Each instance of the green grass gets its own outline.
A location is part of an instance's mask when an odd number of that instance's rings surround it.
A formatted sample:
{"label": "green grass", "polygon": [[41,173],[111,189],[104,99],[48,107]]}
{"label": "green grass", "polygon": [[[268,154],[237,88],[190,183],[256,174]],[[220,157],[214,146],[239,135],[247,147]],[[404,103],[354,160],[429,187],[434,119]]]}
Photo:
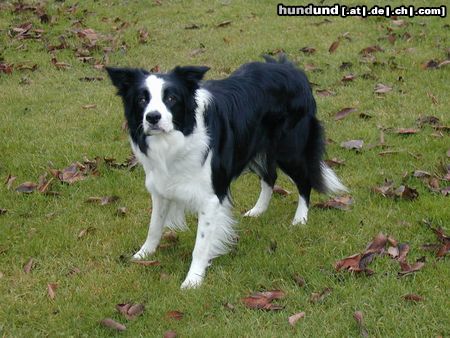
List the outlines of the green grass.
{"label": "green grass", "polygon": [[[150,207],[142,168],[131,172],[100,166],[100,175],[72,185],[53,184],[61,197],[19,194],[0,185],[0,207],[9,210],[0,217],[0,335],[5,337],[54,336],[111,336],[111,332],[97,323],[108,316],[127,324],[126,336],[162,336],[166,330],[173,329],[182,337],[204,337],[359,336],[352,314],[361,310],[370,336],[412,337],[450,336],[449,258],[437,262],[432,253],[422,251],[419,245],[435,241],[434,234],[423,225],[424,218],[449,230],[449,198],[430,192],[420,180],[402,175],[420,169],[438,173],[449,146],[448,133],[436,138],[434,129],[428,126],[408,138],[387,132],[385,143],[400,153],[379,157],[380,147],[366,147],[379,141],[379,128],[414,127],[418,116],[435,115],[446,125],[450,124],[449,66],[425,71],[420,65],[431,59],[443,60],[448,57],[449,20],[435,17],[404,18],[407,26],[394,27],[387,18],[331,18],[328,24],[316,25],[323,17],[276,17],[276,1],[161,1],[162,5],[141,1],[80,1],[75,14],[65,10],[77,1],[47,2],[44,6],[54,21],[42,24],[33,12],[12,13],[10,2],[0,4],[0,61],[8,63],[36,63],[37,71],[16,70],[10,75],[0,73],[0,177],[17,176],[17,183],[36,180],[50,165],[59,169],[84,158],[111,156],[123,161],[130,153],[127,136],[121,129],[123,118],[121,104],[104,72],[77,60],[73,52],[82,42],[71,31],[76,20],[99,33],[113,36],[114,42],[99,41],[101,47],[114,46],[108,56],[110,65],[171,68],[179,64],[203,64],[212,67],[206,78],[223,77],[244,62],[258,60],[260,55],[281,48],[301,66],[313,63],[323,71],[308,73],[310,81],[337,93],[331,97],[317,97],[319,116],[326,126],[327,136],[336,142],[328,145],[328,156],[344,159],[346,164],[336,170],[356,200],[351,211],[311,209],[307,226],[289,226],[296,208],[296,194],[274,198],[267,213],[257,219],[242,218],[241,212],[252,207],[260,191],[257,179],[249,174],[242,177],[232,186],[240,240],[231,254],[216,259],[200,289],[185,291],[178,289],[188,269],[195,233],[195,218],[190,218],[191,231],[180,233],[178,245],[158,251],[155,257],[163,263],[158,267],[142,267],[128,263],[123,257],[129,257],[145,240]],[[359,251],[380,231],[411,245],[410,262],[424,255],[428,261],[421,272],[399,279],[397,262],[381,257],[370,266],[377,272],[372,278],[334,272],[333,262]],[[239,300],[254,290],[279,288],[287,292],[283,312],[264,312],[245,308]],[[396,201],[372,194],[371,188],[387,178],[416,187],[420,195],[416,201]],[[8,38],[8,30],[27,21],[44,30],[42,41]],[[134,321],[125,321],[114,309],[116,304],[131,301],[146,304],[146,312]],[[57,70],[45,45],[58,44],[63,33],[70,48],[54,52],[58,61],[70,63],[71,69]],[[377,44],[385,50],[375,54],[380,65],[361,63],[360,49]],[[89,196],[120,195],[120,202],[102,207],[84,203]],[[363,139],[366,145],[360,154],[340,148],[340,143],[349,139]],[[309,303],[309,296],[329,286],[334,291],[320,304]],[[336,123],[332,116],[343,107],[357,107],[359,111]],[[389,27],[399,36],[408,31],[411,40],[398,38],[393,45],[384,38]],[[293,329],[287,322],[288,315],[305,310],[306,316]],[[393,86],[392,92],[379,96],[372,92],[377,82]],[[409,292],[424,296],[425,301],[415,304],[405,302],[401,297]],[[347,32],[352,41],[343,38],[335,54],[327,51],[332,42]],[[186,315],[179,322],[166,318],[167,311],[180,310]],[[50,300],[47,295],[47,283],[59,283],[55,300]],[[137,31],[145,27],[149,32],[148,44],[139,44]],[[30,274],[23,273],[23,266],[32,256],[37,264]],[[298,273],[306,279],[305,287],[297,287],[291,275]],[[358,78],[344,86],[339,79],[351,72]],[[79,230],[92,226],[97,230],[78,240]],[[278,183],[293,192],[295,188],[282,174]],[[309,57],[298,50],[307,45],[318,50]],[[103,76],[105,81],[79,82],[85,76]],[[117,206],[126,206],[129,211],[125,217],[115,216]],[[440,1],[415,1],[415,5],[442,5]],[[343,61],[354,64],[350,70],[338,70]],[[193,57],[190,52],[204,45],[205,52]],[[66,275],[73,266],[82,270],[77,276]],[[372,115],[368,121],[358,118],[360,111]],[[103,55],[101,48],[91,54],[100,61]],[[275,253],[267,251],[273,240],[278,244]],[[202,28],[188,31],[185,26],[195,23]],[[130,26],[118,31],[114,28],[124,21]],[[232,24],[220,28],[216,25],[228,19]],[[233,312],[222,305],[228,302],[236,306]],[[96,109],[81,109],[85,104],[96,104]],[[325,199],[314,193],[313,202]],[[427,92],[438,98],[434,104]],[[370,72],[372,80],[361,77]],[[390,68],[393,60],[400,67]],[[25,76],[30,84],[21,84]]]}

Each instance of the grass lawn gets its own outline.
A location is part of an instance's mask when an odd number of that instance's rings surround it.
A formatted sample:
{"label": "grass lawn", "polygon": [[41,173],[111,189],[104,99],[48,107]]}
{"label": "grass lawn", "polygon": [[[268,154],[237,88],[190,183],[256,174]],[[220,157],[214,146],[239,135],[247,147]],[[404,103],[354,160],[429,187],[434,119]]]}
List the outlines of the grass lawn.
{"label": "grass lawn", "polygon": [[[2,182],[0,189],[0,228],[0,337],[61,336],[106,337],[117,333],[98,324],[107,316],[128,326],[123,336],[160,337],[170,329],[182,337],[212,337],[357,336],[361,334],[352,314],[361,310],[369,337],[450,337],[450,266],[448,256],[438,260],[434,252],[421,249],[424,243],[438,243],[427,223],[449,234],[450,200],[439,190],[449,185],[444,169],[449,160],[450,90],[450,65],[436,66],[450,57],[450,20],[437,17],[393,18],[276,17],[276,1],[117,1],[48,1],[33,9],[4,1],[0,3],[0,166],[0,178],[17,177],[10,188]],[[252,207],[260,192],[257,178],[246,174],[234,183],[232,190],[240,240],[231,253],[215,260],[201,288],[182,292],[179,287],[188,269],[195,236],[195,217],[188,218],[192,230],[178,234],[178,242],[167,241],[154,257],[161,265],[146,267],[128,261],[145,239],[151,206],[144,185],[144,171],[139,167],[132,171],[112,168],[101,159],[97,174],[69,185],[54,179],[50,189],[60,195],[52,196],[36,192],[27,194],[14,191],[23,181],[37,182],[39,175],[84,159],[111,157],[123,162],[130,154],[127,134],[122,130],[123,116],[121,104],[101,65],[170,69],[176,65],[209,65],[208,79],[224,77],[241,64],[281,50],[306,70],[317,94],[318,112],[330,140],[327,157],[346,161],[334,169],[350,189],[353,202],[350,210],[311,208],[307,226],[290,226],[297,203],[296,193],[275,196],[267,213],[256,219],[242,218],[242,212]],[[381,231],[410,246],[407,260],[411,263],[424,256],[426,265],[419,271],[399,279],[400,264],[385,255],[371,262],[372,276],[333,269],[336,261],[361,251]],[[287,296],[275,302],[285,306],[281,311],[266,311],[247,308],[241,300],[255,291],[281,289]],[[384,183],[385,179],[417,189],[417,199],[385,198],[371,189]],[[126,320],[115,309],[116,303],[144,303],[145,312],[134,320]],[[121,199],[103,206],[85,201],[94,196],[117,196]],[[364,140],[361,151],[345,149],[339,145],[346,140]],[[430,125],[418,126],[416,120],[424,116],[437,116],[440,127]],[[428,182],[411,174],[416,170],[425,170],[438,179]],[[306,316],[293,327],[287,321],[290,315],[304,310]],[[336,122],[335,113],[346,107],[358,109]],[[277,184],[294,193],[294,186],[281,174]],[[329,288],[332,292],[317,302],[310,301],[310,296]],[[405,294],[417,294],[424,298],[419,303],[403,300]],[[393,89],[379,95],[373,91],[380,82]],[[414,5],[441,6],[443,1],[414,1]],[[58,284],[53,300],[48,293],[48,283]],[[178,310],[185,315],[177,321],[166,314]],[[397,134],[398,128],[414,128],[411,135]],[[377,45],[383,50],[361,53],[364,48]],[[24,272],[24,265],[33,257],[32,271]],[[300,287],[292,276],[301,275],[306,282]],[[327,197],[313,194],[312,202],[326,201]],[[339,40],[336,51],[329,53],[329,46]],[[301,52],[302,47],[314,47],[314,53]],[[127,207],[125,215],[117,215],[118,207]],[[353,81],[340,80],[353,73]],[[391,6],[409,3],[391,1]],[[382,130],[385,144],[379,143]],[[325,89],[333,95],[322,96]]]}

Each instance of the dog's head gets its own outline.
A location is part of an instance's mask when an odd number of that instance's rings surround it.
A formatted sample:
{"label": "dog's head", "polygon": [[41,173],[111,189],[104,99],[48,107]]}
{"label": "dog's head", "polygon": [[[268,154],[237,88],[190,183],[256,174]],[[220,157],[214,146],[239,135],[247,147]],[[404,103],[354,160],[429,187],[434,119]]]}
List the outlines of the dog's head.
{"label": "dog's head", "polygon": [[118,89],[118,95],[122,97],[129,129],[132,139],[141,146],[142,139],[148,136],[169,133],[175,130],[179,131],[186,135],[192,133],[195,125],[195,110],[196,106],[195,93],[199,87],[199,83],[209,68],[197,66],[187,66],[185,67],[177,67],[170,72],[162,74],[156,73],[150,73],[142,69],[122,68],[106,68],[114,86]]}

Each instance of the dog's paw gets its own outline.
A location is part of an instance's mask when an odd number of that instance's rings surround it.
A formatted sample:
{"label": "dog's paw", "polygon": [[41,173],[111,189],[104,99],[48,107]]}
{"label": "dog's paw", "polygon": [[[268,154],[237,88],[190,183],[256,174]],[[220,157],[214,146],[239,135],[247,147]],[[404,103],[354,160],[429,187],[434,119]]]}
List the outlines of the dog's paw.
{"label": "dog's paw", "polygon": [[199,275],[195,275],[193,276],[187,276],[183,283],[181,285],[181,289],[192,289],[197,288],[202,284],[203,278],[203,277]]}
{"label": "dog's paw", "polygon": [[244,214],[244,217],[257,217],[261,215],[261,214],[265,211],[255,207],[251,209]]}
{"label": "dog's paw", "polygon": [[307,217],[305,216],[306,217],[295,218],[293,219],[292,224],[293,225],[305,225],[307,222]]}
{"label": "dog's paw", "polygon": [[132,256],[132,259],[137,260],[141,260],[154,253],[155,252],[144,248],[141,248],[137,253]]}

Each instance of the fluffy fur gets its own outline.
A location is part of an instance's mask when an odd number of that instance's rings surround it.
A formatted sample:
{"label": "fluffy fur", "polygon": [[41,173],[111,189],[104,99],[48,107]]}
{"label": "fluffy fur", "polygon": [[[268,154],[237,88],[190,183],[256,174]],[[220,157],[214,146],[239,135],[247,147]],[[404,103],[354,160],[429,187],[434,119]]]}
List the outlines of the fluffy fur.
{"label": "fluffy fur", "polygon": [[316,116],[316,106],[307,77],[283,56],[278,60],[265,56],[266,63],[254,62],[243,65],[226,79],[206,81],[201,81],[208,68],[191,66],[177,67],[169,73],[151,74],[144,70],[123,68],[106,68],[122,99],[129,128],[132,149],[144,168],[146,175],[145,185],[152,196],[153,209],[147,239],[134,258],[139,259],[153,253],[159,244],[164,226],[176,229],[186,228],[184,215],[187,210],[198,214],[198,230],[190,268],[182,287],[195,287],[201,284],[208,266],[213,258],[226,252],[235,239],[229,194],[230,184],[247,168],[261,177],[261,193],[255,206],[245,216],[258,216],[268,208],[277,175],[277,166],[286,173],[299,188],[299,203],[292,224],[306,223],[311,188],[327,194],[346,190],[332,170],[323,162],[324,144],[323,130]]}

